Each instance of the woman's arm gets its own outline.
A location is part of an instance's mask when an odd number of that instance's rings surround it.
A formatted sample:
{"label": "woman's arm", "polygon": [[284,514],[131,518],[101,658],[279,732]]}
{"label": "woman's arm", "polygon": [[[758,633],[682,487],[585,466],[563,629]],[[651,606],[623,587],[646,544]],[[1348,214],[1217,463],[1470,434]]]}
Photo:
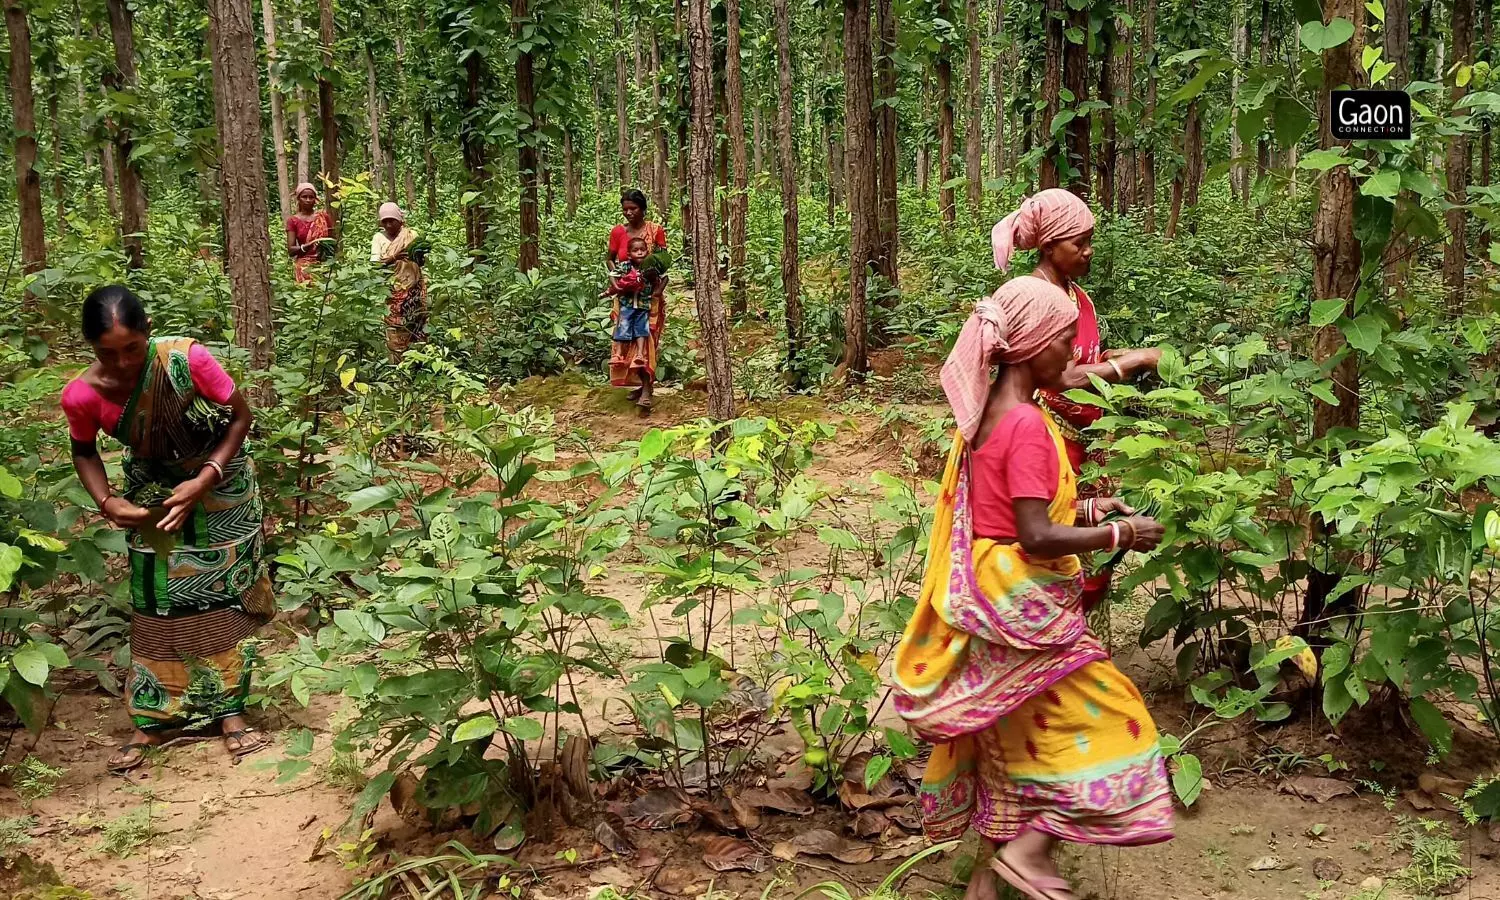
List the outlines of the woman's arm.
{"label": "woman's arm", "polygon": [[195,505],[220,479],[220,473],[239,452],[247,436],[254,417],[247,400],[238,389],[227,400],[231,410],[231,419],[220,442],[208,455],[207,460],[217,464],[217,468],[206,461],[196,476],[180,483],[163,505],[170,510],[159,525],[164,530],[173,532],[185,524]]}
{"label": "woman's arm", "polygon": [[291,219],[288,219],[285,224],[287,250],[290,256],[294,257],[298,256],[302,249],[301,245],[297,240]]}
{"label": "woman's arm", "polygon": [[[1048,501],[1030,498],[1017,498],[1012,501],[1019,541],[1026,553],[1036,558],[1049,559],[1091,551],[1111,549],[1115,532],[1110,526],[1080,528],[1060,525],[1051,521],[1047,513]],[[1161,525],[1149,517],[1133,516],[1118,523],[1120,545],[1129,549],[1146,550],[1154,548],[1159,541],[1163,530]]]}
{"label": "woman's arm", "polygon": [[133,527],[145,521],[149,515],[149,511],[113,494],[95,440],[81,441],[74,439],[72,443],[72,461],[80,481],[95,503],[100,512],[120,527]]}
{"label": "woman's arm", "polygon": [[1069,367],[1062,377],[1063,389],[1087,388],[1091,383],[1089,375],[1095,375],[1109,383],[1121,383],[1130,380],[1142,372],[1155,370],[1161,354],[1160,349],[1151,348],[1116,351],[1109,351],[1105,357],[1106,361],[1094,364],[1075,364]]}

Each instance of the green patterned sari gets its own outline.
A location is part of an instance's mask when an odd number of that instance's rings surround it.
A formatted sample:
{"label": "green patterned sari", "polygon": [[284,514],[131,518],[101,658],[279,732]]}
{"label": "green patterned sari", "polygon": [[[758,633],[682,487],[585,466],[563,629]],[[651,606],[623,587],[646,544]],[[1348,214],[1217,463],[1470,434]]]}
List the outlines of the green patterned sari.
{"label": "green patterned sari", "polygon": [[167,510],[160,505],[180,483],[197,475],[231,419],[229,410],[202,397],[194,386],[189,365],[190,338],[153,338],[142,376],[113,433],[129,450],[124,463],[126,499],[154,512],[149,524],[128,533],[132,604],[131,669],[126,682],[127,704],[135,726],[143,730],[201,727],[243,712],[256,657],[254,633],[275,611],[269,580],[262,563],[262,511],[252,464],[242,449],[225,467],[224,478],[203,496],[180,531],[168,534],[155,527]]}

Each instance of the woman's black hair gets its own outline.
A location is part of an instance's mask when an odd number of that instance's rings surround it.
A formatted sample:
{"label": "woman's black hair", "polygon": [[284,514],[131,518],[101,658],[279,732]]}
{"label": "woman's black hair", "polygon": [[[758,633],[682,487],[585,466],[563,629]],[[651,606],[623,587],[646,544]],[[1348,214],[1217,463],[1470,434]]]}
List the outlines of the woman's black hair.
{"label": "woman's black hair", "polygon": [[636,205],[644,212],[648,210],[648,201],[646,196],[641,190],[634,188],[622,190],[621,198],[621,202],[630,202]]}
{"label": "woman's black hair", "polygon": [[94,344],[115,325],[120,325],[133,332],[143,335],[149,333],[149,318],[140,299],[124,285],[113,284],[100,287],[90,293],[83,303],[81,315],[81,330],[86,340]]}

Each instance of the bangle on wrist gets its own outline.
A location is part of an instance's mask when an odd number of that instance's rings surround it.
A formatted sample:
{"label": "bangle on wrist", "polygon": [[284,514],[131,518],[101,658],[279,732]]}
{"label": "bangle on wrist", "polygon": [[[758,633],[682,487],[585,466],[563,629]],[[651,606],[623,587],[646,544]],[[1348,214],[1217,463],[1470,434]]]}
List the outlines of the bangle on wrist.
{"label": "bangle on wrist", "polygon": [[107,515],[107,503],[114,498],[114,494],[110,494],[97,503],[97,508],[101,515]]}
{"label": "bangle on wrist", "polygon": [[1124,525],[1129,529],[1130,533],[1127,545],[1128,548],[1133,549],[1137,539],[1137,533],[1134,524],[1127,520],[1123,520],[1122,523]]}
{"label": "bangle on wrist", "polygon": [[209,459],[204,462],[200,469],[200,475],[203,469],[207,468],[211,468],[217,473],[216,484],[224,481],[225,473],[223,467],[216,460]]}
{"label": "bangle on wrist", "polygon": [[1111,522],[1107,524],[1111,534],[1110,545],[1108,549],[1112,552],[1118,549],[1120,545],[1120,535],[1119,524],[1116,522]]}
{"label": "bangle on wrist", "polygon": [[1114,358],[1109,358],[1104,361],[1112,368],[1118,379],[1122,382],[1127,378],[1122,368]]}

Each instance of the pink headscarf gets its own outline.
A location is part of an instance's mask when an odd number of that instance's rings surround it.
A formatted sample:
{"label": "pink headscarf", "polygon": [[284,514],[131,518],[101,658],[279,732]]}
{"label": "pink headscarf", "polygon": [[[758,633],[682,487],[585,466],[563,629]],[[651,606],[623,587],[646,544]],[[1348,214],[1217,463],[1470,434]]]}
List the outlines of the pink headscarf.
{"label": "pink headscarf", "polygon": [[380,206],[377,218],[377,222],[383,222],[388,219],[393,219],[404,224],[405,220],[404,212],[400,208],[395,202],[385,202]]}
{"label": "pink headscarf", "polygon": [[1082,234],[1095,226],[1095,218],[1085,201],[1069,191],[1059,188],[1051,188],[1040,192],[1025,200],[1016,211],[1007,216],[992,229],[992,242],[995,266],[1002,270],[1008,270],[1011,257],[1017,249],[1035,249],[1046,243]]}
{"label": "pink headscarf", "polygon": [[940,381],[965,441],[972,442],[980,424],[990,389],[990,367],[996,361],[1009,365],[1019,364],[1036,356],[1078,317],[1078,308],[1061,288],[1047,280],[1031,276],[1022,276],[1010,280],[987,299],[980,301],[964,325],[956,342],[941,371]]}
{"label": "pink headscarf", "polygon": [[310,182],[303,182],[298,184],[294,192],[294,197],[300,197],[300,195],[307,191],[311,191],[315,197],[319,194],[315,186]]}

